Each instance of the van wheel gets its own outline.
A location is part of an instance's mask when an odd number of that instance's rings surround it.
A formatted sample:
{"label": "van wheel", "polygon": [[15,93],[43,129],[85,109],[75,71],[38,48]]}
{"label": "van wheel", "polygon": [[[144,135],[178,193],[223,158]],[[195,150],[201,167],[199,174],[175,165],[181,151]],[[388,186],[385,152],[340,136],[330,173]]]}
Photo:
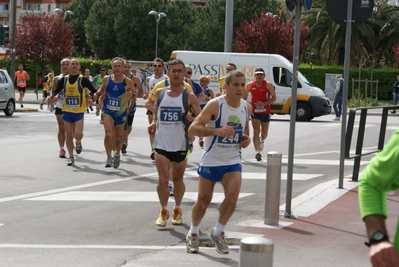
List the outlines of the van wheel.
{"label": "van wheel", "polygon": [[309,106],[303,103],[298,103],[297,106],[297,121],[310,121],[311,117],[311,112]]}
{"label": "van wheel", "polygon": [[7,103],[6,108],[3,110],[6,116],[12,116],[15,110],[15,103],[11,98]]}

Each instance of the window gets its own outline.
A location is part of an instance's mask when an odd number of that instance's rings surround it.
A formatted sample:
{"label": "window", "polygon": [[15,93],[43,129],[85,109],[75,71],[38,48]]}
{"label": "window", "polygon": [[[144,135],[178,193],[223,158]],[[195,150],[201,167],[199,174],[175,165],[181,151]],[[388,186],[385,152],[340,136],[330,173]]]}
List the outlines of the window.
{"label": "window", "polygon": [[51,12],[51,6],[52,5],[48,4],[47,11],[48,14],[52,13]]}
{"label": "window", "polygon": [[32,5],[30,4],[28,4],[27,7],[28,10],[32,10]]}
{"label": "window", "polygon": [[[273,76],[275,84],[284,87],[291,87],[292,81],[292,73],[288,70],[284,68],[280,67],[273,67]],[[298,88],[301,88],[301,85],[298,80]]]}

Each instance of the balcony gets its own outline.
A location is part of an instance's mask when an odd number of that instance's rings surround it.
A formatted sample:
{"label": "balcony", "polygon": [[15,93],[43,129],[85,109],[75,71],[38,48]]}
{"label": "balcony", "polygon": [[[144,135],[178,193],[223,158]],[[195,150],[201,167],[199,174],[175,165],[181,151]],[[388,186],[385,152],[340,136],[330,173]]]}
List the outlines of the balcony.
{"label": "balcony", "polygon": [[5,17],[9,17],[10,15],[9,10],[0,10],[0,17],[5,18]]}
{"label": "balcony", "polygon": [[26,14],[26,13],[30,13],[32,12],[37,15],[41,15],[42,13],[42,11],[40,10],[22,10],[21,8],[20,13],[20,15],[23,16],[27,15]]}

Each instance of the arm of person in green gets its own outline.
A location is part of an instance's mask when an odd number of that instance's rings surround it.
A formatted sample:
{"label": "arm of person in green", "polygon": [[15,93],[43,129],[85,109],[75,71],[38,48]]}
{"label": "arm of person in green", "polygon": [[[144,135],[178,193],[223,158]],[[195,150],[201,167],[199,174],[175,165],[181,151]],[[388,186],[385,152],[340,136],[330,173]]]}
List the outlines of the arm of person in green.
{"label": "arm of person in green", "polygon": [[[387,208],[386,193],[392,191],[399,189],[399,131],[396,131],[390,140],[385,146],[383,150],[376,155],[370,162],[363,172],[359,184],[359,201],[361,216],[366,225],[367,234],[369,238],[377,231],[387,233],[385,223],[385,219],[388,213]],[[384,239],[380,242],[371,243],[369,255],[371,263],[375,266],[399,266],[399,235],[398,231],[399,227],[399,221],[393,246],[388,240]],[[382,265],[380,264],[389,262],[393,265]]]}

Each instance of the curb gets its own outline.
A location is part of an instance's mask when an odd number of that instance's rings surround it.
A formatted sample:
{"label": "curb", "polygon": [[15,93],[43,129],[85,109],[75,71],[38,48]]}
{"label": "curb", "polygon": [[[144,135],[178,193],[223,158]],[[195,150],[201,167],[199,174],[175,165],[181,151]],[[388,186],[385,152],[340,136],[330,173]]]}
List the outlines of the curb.
{"label": "curb", "polygon": [[23,108],[21,109],[15,109],[14,113],[15,112],[38,112],[38,109],[28,108]]}

